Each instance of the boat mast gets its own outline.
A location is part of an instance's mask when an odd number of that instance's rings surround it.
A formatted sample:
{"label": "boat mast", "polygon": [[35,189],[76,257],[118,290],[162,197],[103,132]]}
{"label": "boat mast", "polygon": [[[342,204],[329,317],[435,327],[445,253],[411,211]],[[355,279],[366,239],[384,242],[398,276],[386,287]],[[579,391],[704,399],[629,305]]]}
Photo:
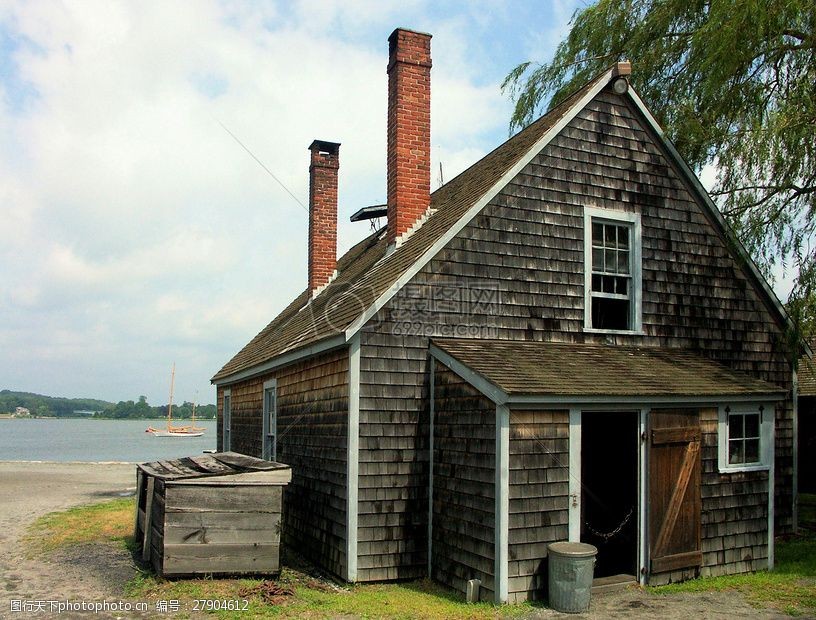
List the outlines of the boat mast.
{"label": "boat mast", "polygon": [[174,386],[175,361],[172,366],[171,377],[170,393],[169,400],[168,409],[167,426],[167,430],[170,431],[171,429],[172,407]]}

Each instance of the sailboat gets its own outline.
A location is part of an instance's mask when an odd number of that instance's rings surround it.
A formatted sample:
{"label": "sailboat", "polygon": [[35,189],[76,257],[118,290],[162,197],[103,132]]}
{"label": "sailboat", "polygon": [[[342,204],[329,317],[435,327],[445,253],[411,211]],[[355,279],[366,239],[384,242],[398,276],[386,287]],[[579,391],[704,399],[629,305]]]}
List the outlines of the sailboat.
{"label": "sailboat", "polygon": [[194,426],[195,422],[195,403],[193,407],[193,424],[182,426],[172,426],[172,409],[174,385],[175,367],[174,362],[171,373],[170,397],[169,399],[166,429],[159,429],[152,427],[148,427],[145,432],[151,433],[155,437],[198,437],[203,435],[205,428]]}

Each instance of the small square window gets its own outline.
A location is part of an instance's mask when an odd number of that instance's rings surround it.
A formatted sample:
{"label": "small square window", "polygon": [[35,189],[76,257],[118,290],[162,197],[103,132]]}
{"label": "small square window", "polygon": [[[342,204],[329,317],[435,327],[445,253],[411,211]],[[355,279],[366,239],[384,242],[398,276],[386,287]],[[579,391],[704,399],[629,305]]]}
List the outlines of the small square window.
{"label": "small square window", "polygon": [[737,470],[763,469],[769,467],[763,450],[766,442],[765,435],[769,432],[767,426],[773,422],[763,419],[768,411],[773,411],[772,406],[759,405],[755,406],[747,405],[729,405],[720,409],[720,435],[719,439],[720,447],[719,467],[721,471]]}

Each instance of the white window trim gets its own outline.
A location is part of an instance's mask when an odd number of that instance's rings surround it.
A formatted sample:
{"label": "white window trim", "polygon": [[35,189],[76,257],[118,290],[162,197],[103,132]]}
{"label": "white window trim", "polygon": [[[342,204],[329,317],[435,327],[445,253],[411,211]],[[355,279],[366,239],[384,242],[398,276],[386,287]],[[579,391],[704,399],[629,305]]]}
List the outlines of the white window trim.
{"label": "white window trim", "polygon": [[[614,210],[584,207],[584,216],[584,331],[595,333],[622,334],[642,334],[642,243],[641,220],[640,214]],[[631,225],[632,229],[631,259],[632,263],[631,276],[632,280],[631,323],[632,328],[628,330],[615,330],[594,328],[591,323],[592,315],[591,277],[592,273],[592,222],[593,218],[613,223],[622,223]]]}
{"label": "white window trim", "polygon": [[[262,396],[263,402],[262,406],[263,410],[262,425],[262,458],[268,460],[275,461],[277,456],[277,412],[278,408],[277,403],[277,382],[274,378],[264,382]],[[275,389],[275,401],[274,424],[275,428],[270,429],[269,419],[268,402],[266,396],[269,389]],[[268,455],[266,450],[267,440],[270,430],[271,430],[274,436],[274,442]]]}
{"label": "white window trim", "polygon": [[[223,389],[222,400],[222,451],[231,451],[231,412],[232,408],[231,397],[231,389]],[[229,407],[227,407],[227,399],[229,399]]]}
{"label": "white window trim", "polygon": [[[775,407],[773,402],[757,402],[753,403],[724,403],[719,406],[718,421],[718,468],[720,473],[730,473],[769,470],[773,457],[773,447],[772,442],[775,413]],[[728,460],[728,413],[760,413],[760,407],[764,408],[760,415],[760,463],[729,465]]]}

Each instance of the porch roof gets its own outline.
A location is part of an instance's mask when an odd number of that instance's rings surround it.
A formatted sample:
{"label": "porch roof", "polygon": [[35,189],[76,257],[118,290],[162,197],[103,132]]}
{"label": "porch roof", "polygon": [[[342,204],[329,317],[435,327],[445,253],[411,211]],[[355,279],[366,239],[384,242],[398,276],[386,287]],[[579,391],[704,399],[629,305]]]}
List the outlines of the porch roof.
{"label": "porch roof", "polygon": [[785,389],[731,369],[720,363],[683,349],[587,344],[461,339],[433,339],[431,347],[433,356],[456,370],[475,374],[468,379],[481,378],[508,396],[538,396],[582,399],[586,397],[646,397],[699,399],[708,397],[749,398],[767,397],[774,399],[785,396]]}

